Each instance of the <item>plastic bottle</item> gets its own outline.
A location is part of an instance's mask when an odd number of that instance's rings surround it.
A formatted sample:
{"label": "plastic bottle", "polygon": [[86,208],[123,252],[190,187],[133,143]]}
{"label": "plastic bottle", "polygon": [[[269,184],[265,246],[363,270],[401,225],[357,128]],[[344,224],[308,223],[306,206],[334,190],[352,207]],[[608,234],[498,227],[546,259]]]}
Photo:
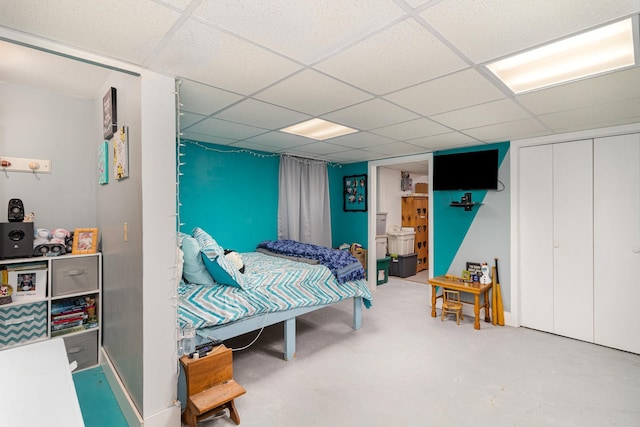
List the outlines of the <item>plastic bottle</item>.
{"label": "plastic bottle", "polygon": [[184,353],[188,355],[195,352],[195,329],[192,323],[188,322],[184,327],[182,333],[182,346]]}

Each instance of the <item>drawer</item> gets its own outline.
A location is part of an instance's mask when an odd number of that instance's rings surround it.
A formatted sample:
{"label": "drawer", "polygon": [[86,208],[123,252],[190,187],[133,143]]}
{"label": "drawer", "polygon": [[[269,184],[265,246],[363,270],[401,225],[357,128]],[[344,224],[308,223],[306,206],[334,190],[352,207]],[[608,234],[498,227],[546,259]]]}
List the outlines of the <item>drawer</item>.
{"label": "drawer", "polygon": [[20,343],[24,343],[47,336],[47,301],[43,301],[31,304],[15,305],[5,307],[0,306],[0,348],[14,345]]}
{"label": "drawer", "polygon": [[98,257],[94,256],[83,257],[52,260],[52,296],[56,297],[62,295],[88,291],[98,290]]}
{"label": "drawer", "polygon": [[65,345],[69,362],[70,363],[76,361],[78,365],[77,370],[85,369],[94,366],[98,364],[98,330],[95,331],[79,334],[63,338]]}

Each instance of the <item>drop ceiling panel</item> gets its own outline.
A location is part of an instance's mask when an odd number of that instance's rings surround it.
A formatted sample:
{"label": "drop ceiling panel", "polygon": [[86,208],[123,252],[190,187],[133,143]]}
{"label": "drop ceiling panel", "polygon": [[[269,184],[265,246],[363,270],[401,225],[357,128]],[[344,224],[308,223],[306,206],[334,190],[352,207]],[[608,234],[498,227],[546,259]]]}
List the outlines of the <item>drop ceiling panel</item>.
{"label": "drop ceiling panel", "polygon": [[198,122],[203,120],[207,117],[202,115],[186,112],[184,112],[180,117],[180,130],[184,130],[188,128]]}
{"label": "drop ceiling panel", "polygon": [[349,150],[351,151],[346,151],[335,154],[329,154],[325,156],[328,160],[339,163],[350,163],[366,161],[375,160],[382,158],[387,156],[376,153],[369,152],[362,150]]}
{"label": "drop ceiling panel", "polygon": [[546,125],[558,132],[567,132],[583,128],[587,122],[591,126],[586,128],[596,128],[631,123],[635,123],[640,121],[640,98],[634,98],[634,99],[622,101],[580,109],[566,111],[541,115],[540,118]]}
{"label": "drop ceiling panel", "polygon": [[450,50],[441,42],[413,19],[409,18],[369,38],[325,61],[320,62],[315,67],[342,80],[379,95],[404,88],[466,67],[466,63]]}
{"label": "drop ceiling panel", "polygon": [[401,155],[407,155],[424,153],[424,149],[420,147],[403,142],[395,142],[390,144],[382,145],[371,148],[367,148],[364,150],[384,155],[390,157]]}
{"label": "drop ceiling panel", "polygon": [[316,142],[302,146],[296,147],[293,152],[313,154],[315,155],[320,154],[324,155],[327,154],[334,154],[339,153],[345,151],[349,151],[350,149],[331,144],[325,141],[320,142]]}
{"label": "drop ceiling panel", "polygon": [[308,64],[391,22],[402,15],[402,10],[392,0],[370,0],[337,2],[333,0],[317,0],[310,2],[303,2],[296,0],[267,1],[261,0],[237,1],[204,0],[194,11],[194,16],[208,21],[238,35],[303,63]]}
{"label": "drop ceiling panel", "polygon": [[191,19],[189,19],[181,26],[150,63],[152,69],[159,70],[241,94],[249,94],[277,81],[300,68],[296,63],[238,38],[234,36]]}
{"label": "drop ceiling panel", "polygon": [[205,134],[194,132],[184,131],[181,137],[182,140],[187,140],[198,141],[215,144],[222,145],[229,145],[238,141],[233,139],[218,137],[209,134]]}
{"label": "drop ceiling panel", "polygon": [[286,149],[309,144],[315,142],[315,140],[307,138],[278,131],[272,131],[255,136],[247,139],[246,142],[250,143],[254,142],[261,145],[272,146],[281,149]]}
{"label": "drop ceiling panel", "polygon": [[490,101],[505,98],[505,94],[493,85],[483,76],[472,68],[468,69],[405,89],[385,96],[385,98],[390,100],[397,104],[424,115],[436,114]]}
{"label": "drop ceiling panel", "polygon": [[504,0],[446,0],[437,3],[420,14],[424,18],[468,57],[476,63],[481,63],[555,39],[638,12],[640,7],[638,0],[606,0],[592,1],[558,0],[522,1]]}
{"label": "drop ceiling panel", "polygon": [[92,1],[89,8],[74,1],[62,1],[22,0],[20,1],[4,1],[0,15],[0,25],[41,36],[93,52],[139,64],[146,60],[153,50],[180,17],[179,13],[150,0],[126,1]]}
{"label": "drop ceiling panel", "polygon": [[604,103],[608,103],[640,97],[640,66],[634,68],[575,82],[525,94],[517,97],[522,104],[536,114],[542,114],[589,107]]}
{"label": "drop ceiling panel", "polygon": [[437,115],[432,116],[433,119],[454,129],[467,129],[521,119],[529,117],[528,113],[513,101],[509,99],[504,99],[470,107]]}
{"label": "drop ceiling panel", "polygon": [[183,105],[182,110],[205,115],[209,115],[243,99],[243,96],[231,92],[216,88],[196,82],[184,79],[179,87],[180,95],[180,100]]}
{"label": "drop ceiling panel", "polygon": [[369,148],[391,143],[396,141],[385,137],[367,132],[359,132],[351,134],[331,139],[330,143],[348,148]]}
{"label": "drop ceiling panel", "polygon": [[247,99],[235,105],[234,105],[214,116],[221,119],[258,127],[266,129],[283,128],[293,124],[308,120],[311,116],[263,102],[251,99]]}
{"label": "drop ceiling panel", "polygon": [[486,142],[499,142],[532,137],[548,134],[550,130],[536,120],[532,119],[522,119],[498,124],[469,129],[463,131],[467,134],[479,140]]}
{"label": "drop ceiling panel", "polygon": [[397,140],[407,140],[450,132],[452,130],[448,128],[425,118],[418,119],[372,130],[373,133]]}
{"label": "drop ceiling panel", "polygon": [[202,121],[186,129],[186,131],[211,135],[217,137],[239,140],[251,137],[266,132],[266,130],[250,126],[243,125],[213,118],[207,118]]}
{"label": "drop ceiling panel", "polygon": [[332,121],[343,124],[348,122],[348,126],[356,128],[360,130],[368,130],[418,118],[418,115],[379,98],[377,98],[325,115],[322,118]]}
{"label": "drop ceiling panel", "polygon": [[305,70],[261,92],[254,97],[258,99],[278,105],[284,105],[303,113],[316,116],[370,99],[371,95],[343,83],[313,70]]}
{"label": "drop ceiling panel", "polygon": [[443,134],[408,140],[407,142],[417,146],[422,147],[430,151],[433,150],[469,145],[476,145],[480,143],[480,141],[459,132],[451,132]]}

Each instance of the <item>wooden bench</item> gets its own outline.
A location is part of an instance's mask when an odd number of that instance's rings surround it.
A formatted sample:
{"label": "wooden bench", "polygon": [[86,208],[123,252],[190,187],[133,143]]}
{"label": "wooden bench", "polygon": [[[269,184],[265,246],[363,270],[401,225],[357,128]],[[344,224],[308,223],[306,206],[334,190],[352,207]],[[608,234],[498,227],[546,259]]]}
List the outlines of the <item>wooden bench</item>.
{"label": "wooden bench", "polygon": [[209,417],[228,408],[230,417],[236,424],[240,424],[240,419],[233,400],[247,391],[233,379],[232,351],[221,344],[212,350],[208,355],[198,359],[192,359],[185,355],[180,358],[180,362],[184,370],[185,374],[187,393],[187,402],[186,409],[182,416],[182,421],[191,427],[197,427],[198,421]]}

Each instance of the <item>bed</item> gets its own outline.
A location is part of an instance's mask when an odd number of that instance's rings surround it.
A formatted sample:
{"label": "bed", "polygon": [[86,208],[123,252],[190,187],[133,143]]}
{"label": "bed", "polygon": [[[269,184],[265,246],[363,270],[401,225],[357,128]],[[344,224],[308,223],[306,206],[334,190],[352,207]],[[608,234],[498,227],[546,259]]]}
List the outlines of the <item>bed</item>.
{"label": "bed", "polygon": [[[311,259],[281,255],[267,251],[241,253],[245,268],[244,274],[229,271],[242,284],[238,285],[227,277],[220,278],[207,269],[207,258],[222,262],[225,258],[220,255],[222,249],[211,243],[213,239],[201,230],[195,228],[192,236],[182,235],[181,246],[184,254],[183,277],[178,290],[179,304],[178,309],[180,325],[190,323],[195,326],[199,342],[213,340],[222,341],[284,321],[284,358],[289,361],[295,357],[296,317],[348,299],[353,299],[353,329],[358,330],[362,324],[362,307],[371,307],[371,294],[364,279],[347,280],[343,276],[340,280],[334,270]],[[198,261],[203,260],[205,271]]]}

